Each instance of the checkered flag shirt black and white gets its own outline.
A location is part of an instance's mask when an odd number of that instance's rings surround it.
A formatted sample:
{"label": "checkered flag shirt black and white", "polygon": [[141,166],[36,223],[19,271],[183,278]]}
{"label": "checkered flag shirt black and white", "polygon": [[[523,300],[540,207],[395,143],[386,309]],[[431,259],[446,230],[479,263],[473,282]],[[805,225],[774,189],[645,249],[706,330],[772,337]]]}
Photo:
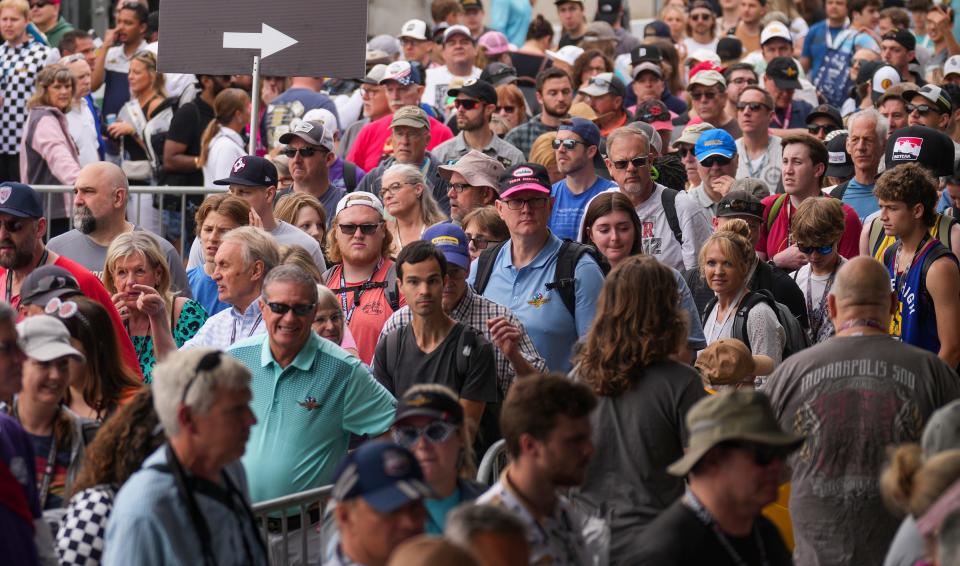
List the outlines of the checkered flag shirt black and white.
{"label": "checkered flag shirt black and white", "polygon": [[61,566],[96,566],[100,564],[103,553],[107,521],[112,510],[116,493],[112,487],[104,484],[83,490],[71,498],[57,534],[56,542]]}
{"label": "checkered flag shirt black and white", "polygon": [[24,125],[26,121],[28,112],[26,106],[27,102],[34,92],[36,76],[45,65],[50,57],[50,48],[36,41],[30,41],[13,47],[8,42],[0,46],[0,94],[2,101],[0,108],[0,154],[11,155],[18,154]]}

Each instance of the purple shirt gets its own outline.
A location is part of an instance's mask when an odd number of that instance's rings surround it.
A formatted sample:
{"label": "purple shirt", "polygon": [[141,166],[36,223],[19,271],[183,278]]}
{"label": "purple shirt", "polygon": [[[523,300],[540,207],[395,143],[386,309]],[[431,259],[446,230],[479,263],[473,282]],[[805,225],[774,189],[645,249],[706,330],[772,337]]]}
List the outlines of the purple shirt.
{"label": "purple shirt", "polygon": [[[32,445],[26,433],[14,419],[0,412],[0,459],[20,485],[25,491],[31,514],[35,519],[41,516],[36,483],[35,460]],[[34,539],[33,525],[6,505],[0,502],[0,539],[0,553],[4,563],[17,566],[39,564]]]}

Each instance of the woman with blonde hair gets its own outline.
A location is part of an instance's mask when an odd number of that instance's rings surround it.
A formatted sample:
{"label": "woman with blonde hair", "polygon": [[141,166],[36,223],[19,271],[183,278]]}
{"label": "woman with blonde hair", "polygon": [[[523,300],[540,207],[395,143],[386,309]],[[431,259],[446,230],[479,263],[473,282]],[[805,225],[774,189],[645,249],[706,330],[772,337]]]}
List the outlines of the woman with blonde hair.
{"label": "woman with blonde hair", "polygon": [[[736,313],[750,292],[747,286],[747,279],[755,253],[749,237],[750,232],[745,220],[735,219],[726,223],[723,229],[716,232],[709,237],[701,249],[699,256],[699,263],[701,274],[716,297],[706,308],[703,317],[703,329],[708,345],[719,339],[733,337]],[[780,364],[785,343],[785,332],[772,308],[763,302],[758,302],[747,314],[744,341],[755,355],[766,355],[773,359],[775,364]],[[762,384],[767,376],[758,376],[756,382],[757,387]]]}
{"label": "woman with blonde hair", "polygon": [[[66,114],[73,103],[76,81],[70,69],[63,65],[56,64],[48,66],[39,72],[36,78],[36,90],[27,103],[28,115],[25,123],[21,142],[20,161],[21,181],[28,184],[73,185],[81,169],[78,149],[70,134]],[[53,198],[48,213],[51,220],[51,235],[55,236],[69,230],[70,195],[64,194],[62,198]]]}
{"label": "woman with blonde hair", "polygon": [[394,164],[384,172],[380,191],[385,209],[393,219],[386,221],[386,228],[393,236],[394,242],[390,255],[397,255],[405,244],[419,240],[422,233],[427,227],[447,219],[440,209],[427,186],[422,173],[417,167],[406,164]]}
{"label": "woman with blonde hair", "polygon": [[108,249],[102,278],[105,287],[112,297],[137,352],[145,382],[150,384],[154,365],[193,337],[207,319],[207,314],[201,305],[194,300],[176,296],[170,289],[170,274],[166,259],[151,234],[141,231],[133,231],[116,237]]}
{"label": "woman with blonde hair", "polygon": [[507,84],[496,87],[496,90],[498,98],[496,112],[497,115],[504,119],[508,126],[508,130],[511,130],[526,122],[528,118],[525,99],[519,88],[512,84]]}
{"label": "woman with blonde hair", "polygon": [[160,108],[167,95],[164,86],[165,82],[163,74],[158,71],[156,56],[148,51],[139,51],[130,61],[128,77],[130,89],[130,99],[121,109],[115,121],[106,127],[107,134],[120,145],[121,165],[131,184],[149,185],[154,181],[154,172],[149,158],[145,134],[148,123]]}
{"label": "woman with blonde hair", "polygon": [[300,229],[315,239],[323,250],[325,246],[325,239],[328,215],[320,201],[312,195],[305,193],[291,193],[281,198],[277,203],[274,211],[277,220],[286,222]]}
{"label": "woman with blonde hair", "polygon": [[202,135],[200,145],[201,151],[196,164],[203,168],[204,187],[215,188],[214,181],[229,177],[233,165],[236,160],[247,153],[242,134],[250,120],[250,97],[245,91],[235,88],[227,88],[220,92],[214,100],[214,110],[215,116],[206,127]]}
{"label": "woman with blonde hair", "polygon": [[196,234],[202,248],[204,263],[188,270],[187,277],[193,298],[202,306],[209,317],[221,311],[230,308],[230,305],[219,300],[217,285],[213,279],[215,255],[225,234],[235,228],[249,225],[250,209],[249,204],[244,200],[226,193],[209,195],[201,204],[195,215]]}
{"label": "woman with blonde hair", "polygon": [[307,250],[301,246],[293,244],[283,245],[279,247],[279,256],[280,264],[295,265],[307,272],[317,283],[321,283],[323,278],[320,269]]}
{"label": "woman with blonde hair", "polygon": [[318,296],[317,309],[312,326],[313,331],[321,337],[331,341],[358,358],[359,354],[353,336],[345,322],[345,318],[339,298],[328,287],[318,283]]}
{"label": "woman with blonde hair", "polygon": [[668,464],[682,457],[684,441],[688,433],[683,416],[696,401],[706,396],[699,374],[688,365],[677,362],[674,357],[684,346],[688,326],[687,315],[682,308],[675,272],[650,256],[633,256],[622,261],[609,274],[599,295],[596,314],[590,331],[575,355],[573,377],[589,386],[598,397],[598,405],[591,417],[596,453],[587,469],[586,479],[574,498],[594,515],[610,518],[611,528],[610,563],[623,563],[641,530],[684,491],[683,479],[666,473]]}

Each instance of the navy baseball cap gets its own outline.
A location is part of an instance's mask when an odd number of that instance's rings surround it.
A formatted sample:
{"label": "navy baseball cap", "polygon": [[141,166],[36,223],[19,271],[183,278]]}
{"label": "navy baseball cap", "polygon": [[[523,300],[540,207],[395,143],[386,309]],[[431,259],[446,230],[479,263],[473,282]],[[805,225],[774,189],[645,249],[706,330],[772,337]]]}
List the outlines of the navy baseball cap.
{"label": "navy baseball cap", "polygon": [[350,453],[341,461],[334,473],[333,498],[338,502],[360,497],[376,511],[383,514],[390,513],[409,503],[434,496],[433,492],[425,482],[422,471],[415,457],[406,449],[397,444],[387,442],[371,441]]}
{"label": "navy baseball cap", "polygon": [[661,37],[669,39],[671,36],[671,31],[669,27],[665,22],[659,20],[655,20],[645,25],[643,34],[644,38]]}
{"label": "navy baseball cap", "polygon": [[600,143],[601,135],[599,128],[593,121],[578,117],[571,117],[568,123],[563,123],[559,126],[558,131],[570,131],[576,134],[589,146],[596,146]]}
{"label": "navy baseball cap", "polygon": [[462,406],[448,395],[432,391],[417,391],[405,395],[399,400],[395,419],[395,423],[409,417],[422,416],[458,425],[464,422],[464,414]]}
{"label": "navy baseball cap", "polygon": [[0,212],[22,218],[39,218],[45,216],[40,195],[30,186],[22,183],[12,182],[5,182],[0,185]]}
{"label": "navy baseball cap", "polygon": [[226,178],[213,181],[215,185],[237,185],[253,187],[269,187],[278,185],[278,173],[275,164],[264,158],[252,155],[245,155],[238,158],[234,163],[231,169],[231,175]]}
{"label": "navy baseball cap", "polygon": [[469,271],[470,267],[469,253],[466,235],[460,227],[450,222],[446,222],[433,225],[425,230],[421,236],[421,240],[427,241],[433,244],[439,251],[443,253],[448,262]]}
{"label": "navy baseball cap", "polygon": [[702,161],[712,156],[718,155],[730,159],[737,154],[737,150],[735,141],[729,133],[722,129],[716,128],[702,133],[696,143],[694,149],[695,155],[698,161]]}

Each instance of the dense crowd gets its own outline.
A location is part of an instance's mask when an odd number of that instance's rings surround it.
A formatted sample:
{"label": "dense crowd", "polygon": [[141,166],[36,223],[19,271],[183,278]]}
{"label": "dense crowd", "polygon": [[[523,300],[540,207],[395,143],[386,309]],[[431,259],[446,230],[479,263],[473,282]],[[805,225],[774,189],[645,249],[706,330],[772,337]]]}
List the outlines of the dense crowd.
{"label": "dense crowd", "polygon": [[[960,565],[960,46],[953,7],[943,0],[669,0],[637,37],[623,0],[600,0],[592,22],[581,0],[554,0],[560,36],[532,0],[433,0],[430,23],[415,19],[368,41],[364,78],[265,77],[256,93],[250,77],[159,73],[160,20],[147,1],[117,1],[103,38],[76,29],[60,15],[61,0],[0,0],[0,496],[0,562],[17,565],[221,564],[444,565]],[[257,516],[256,505],[326,486],[322,501]],[[207,194],[182,196],[181,187],[205,187]]]}

